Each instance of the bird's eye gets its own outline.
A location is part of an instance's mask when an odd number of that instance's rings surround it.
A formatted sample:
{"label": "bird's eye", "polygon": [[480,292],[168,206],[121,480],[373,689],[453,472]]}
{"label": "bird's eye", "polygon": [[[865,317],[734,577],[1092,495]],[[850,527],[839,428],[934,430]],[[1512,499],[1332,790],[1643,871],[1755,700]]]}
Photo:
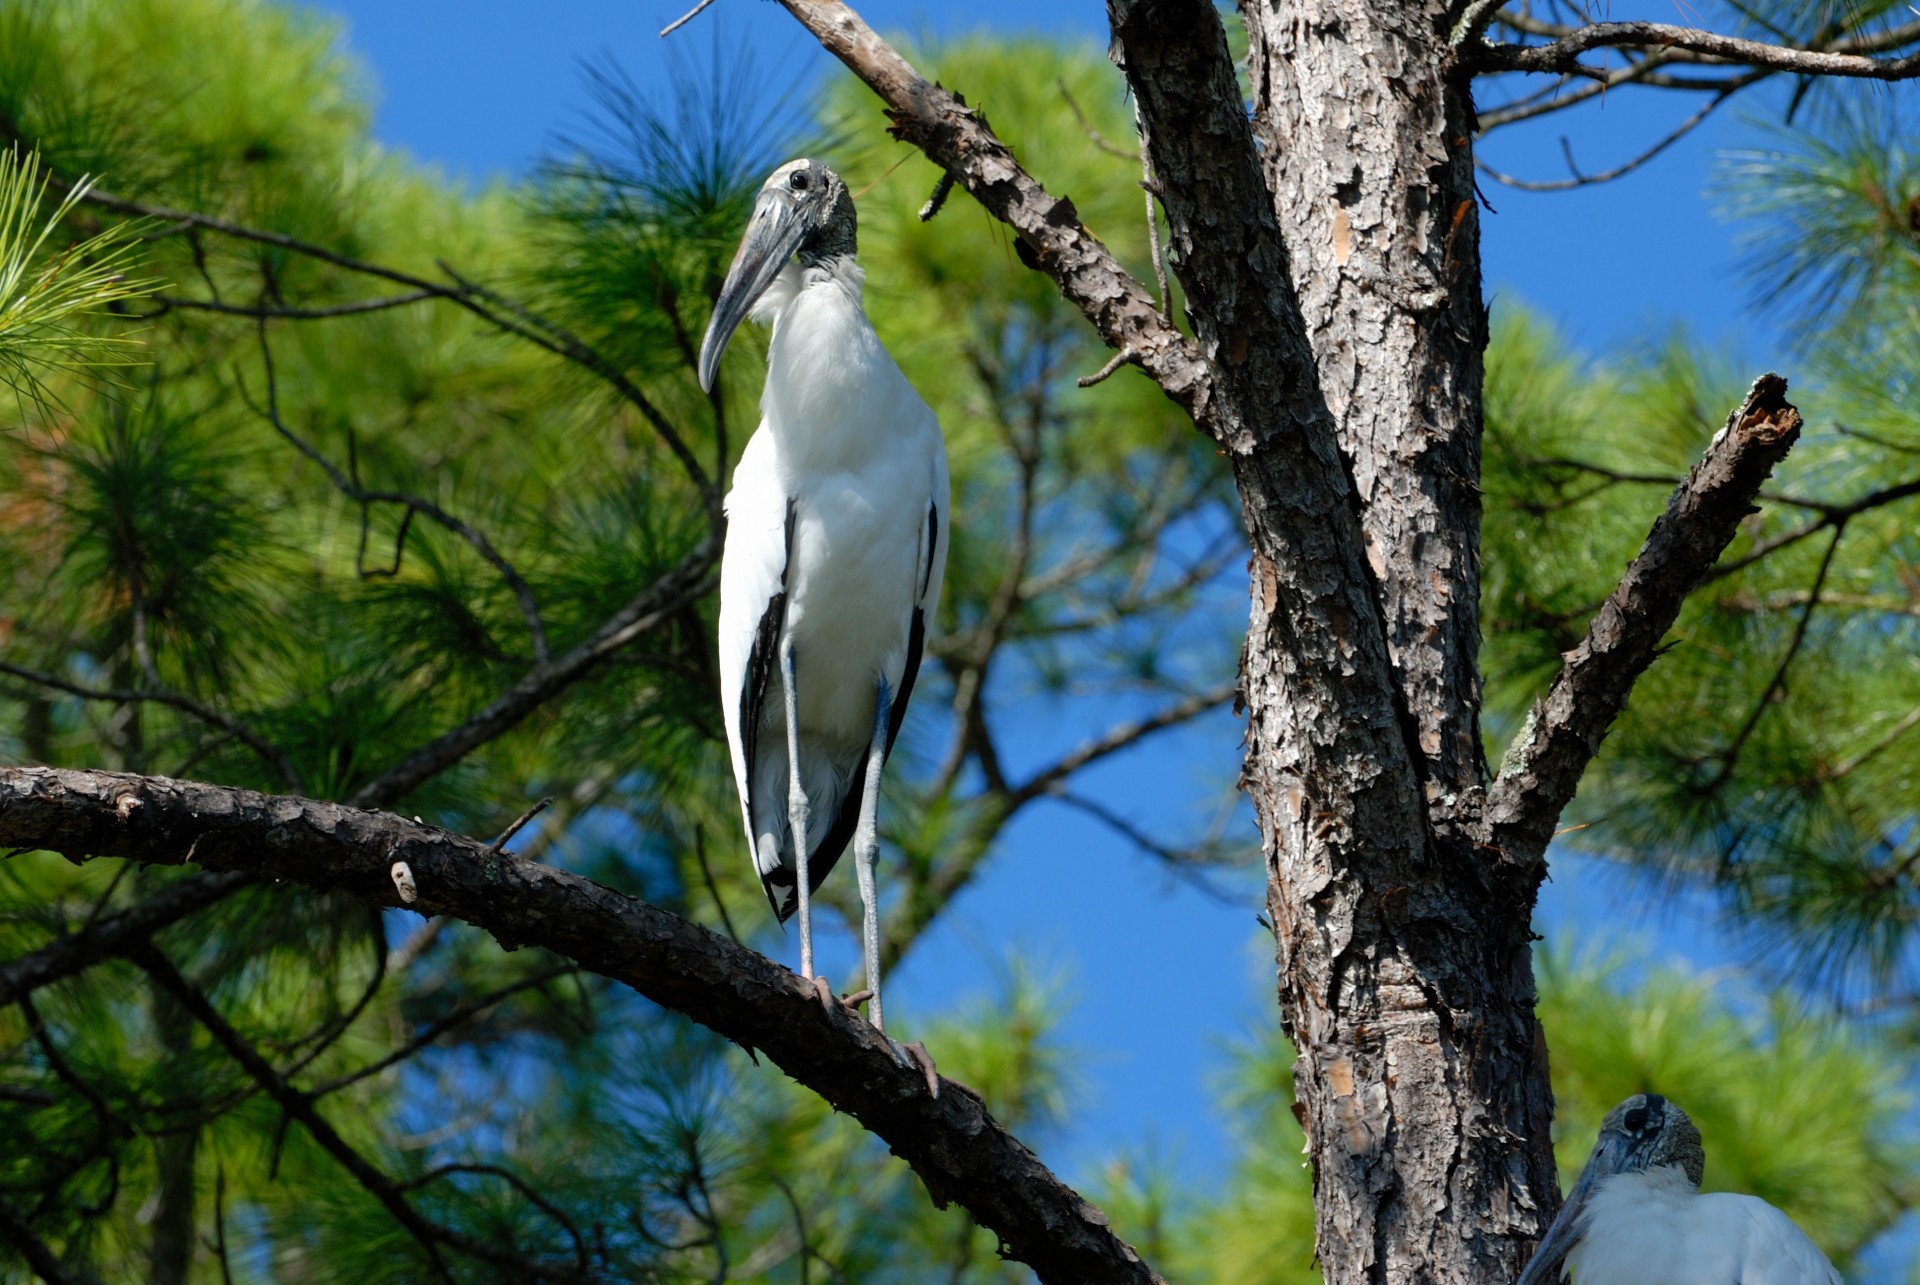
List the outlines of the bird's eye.
{"label": "bird's eye", "polygon": [[804,171],[795,171],[790,177],[789,184],[792,191],[803,192],[807,190],[809,185],[808,174]]}
{"label": "bird's eye", "polygon": [[1627,1113],[1623,1120],[1624,1127],[1630,1132],[1637,1133],[1647,1125],[1648,1113],[1645,1108],[1634,1108]]}

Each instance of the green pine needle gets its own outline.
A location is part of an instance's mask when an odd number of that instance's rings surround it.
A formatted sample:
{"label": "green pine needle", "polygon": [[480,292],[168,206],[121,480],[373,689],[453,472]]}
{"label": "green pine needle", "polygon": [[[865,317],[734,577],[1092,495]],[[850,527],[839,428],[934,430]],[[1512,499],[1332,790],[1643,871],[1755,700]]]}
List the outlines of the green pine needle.
{"label": "green pine needle", "polygon": [[162,282],[130,273],[139,250],[134,224],[120,223],[70,246],[56,255],[42,256],[51,237],[92,186],[88,176],[73,185],[42,223],[39,213],[52,181],[41,173],[38,155],[0,151],[0,381],[37,402],[45,399],[41,375],[48,370],[93,370],[139,364],[141,341],[129,335],[100,335],[85,328],[88,319],[109,309],[114,303],[151,294]]}

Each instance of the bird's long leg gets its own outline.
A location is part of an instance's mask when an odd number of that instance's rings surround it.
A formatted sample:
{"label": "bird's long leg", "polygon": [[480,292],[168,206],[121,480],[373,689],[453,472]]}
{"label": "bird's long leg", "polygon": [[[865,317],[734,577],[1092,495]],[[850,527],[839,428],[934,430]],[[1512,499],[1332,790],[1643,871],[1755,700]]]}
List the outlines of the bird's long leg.
{"label": "bird's long leg", "polygon": [[795,854],[800,945],[800,969],[802,977],[811,981],[813,974],[810,910],[809,848],[810,807],[803,784],[800,765],[796,676],[793,639],[789,632],[781,643],[780,654],[785,714],[789,772],[788,805],[789,834]]}
{"label": "bird's long leg", "polygon": [[[863,907],[863,953],[872,1024],[884,1034],[879,961],[879,938],[874,867],[877,856],[877,803],[883,766],[886,755],[892,693],[884,675],[877,681],[875,723],[866,766],[865,789],[854,844],[856,870]],[[916,1069],[924,1076],[931,1098],[939,1098],[939,1077],[931,1057],[920,1042],[900,1044],[886,1037],[894,1058],[903,1068]]]}
{"label": "bird's long leg", "polygon": [[879,970],[879,939],[874,868],[877,855],[877,802],[886,750],[892,695],[887,679],[882,675],[876,685],[876,709],[873,733],[867,757],[864,795],[854,841],[856,871],[863,908],[863,957],[866,987],[871,991],[871,1020],[876,1028],[884,1031]]}

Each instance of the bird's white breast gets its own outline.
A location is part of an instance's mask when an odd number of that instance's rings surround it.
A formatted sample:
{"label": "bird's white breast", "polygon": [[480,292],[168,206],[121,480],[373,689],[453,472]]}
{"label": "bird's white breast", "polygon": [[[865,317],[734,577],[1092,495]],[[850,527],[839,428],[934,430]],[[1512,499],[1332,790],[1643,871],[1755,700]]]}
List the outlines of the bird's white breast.
{"label": "bird's white breast", "polygon": [[814,736],[863,748],[872,735],[874,680],[882,675],[899,691],[912,612],[922,605],[930,620],[938,592],[938,567],[926,599],[921,594],[930,504],[938,503],[944,523],[947,502],[944,448],[936,419],[883,347],[861,308],[859,269],[844,259],[837,270],[788,268],[782,284],[793,291],[775,319],[762,404],[762,433],[770,439],[772,485],[794,501],[794,533],[787,573],[787,621],[795,642],[803,730]]}
{"label": "bird's white breast", "polygon": [[1723,1193],[1699,1194],[1678,1167],[1666,1166],[1644,1172],[1619,1174],[1605,1180],[1593,1196],[1580,1239],[1565,1261],[1577,1285],[1839,1285],[1839,1276],[1812,1242],[1784,1213],[1755,1197]]}

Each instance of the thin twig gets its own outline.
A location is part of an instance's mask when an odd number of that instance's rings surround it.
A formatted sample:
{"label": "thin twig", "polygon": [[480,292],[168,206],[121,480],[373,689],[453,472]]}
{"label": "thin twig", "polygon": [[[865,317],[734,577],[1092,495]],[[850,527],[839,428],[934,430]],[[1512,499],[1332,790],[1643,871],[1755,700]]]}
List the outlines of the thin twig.
{"label": "thin twig", "polygon": [[460,1006],[424,1026],[407,1042],[370,1064],[326,1082],[310,1091],[309,1096],[316,1099],[327,1096],[378,1074],[406,1060],[450,1031],[476,1017],[483,1015],[514,995],[526,990],[538,988],[555,979],[572,975],[581,971],[577,965],[566,963],[549,967]]}
{"label": "thin twig", "polygon": [[1155,196],[1159,189],[1153,177],[1146,132],[1137,100],[1135,104],[1136,134],[1139,150],[1149,246],[1158,292],[1158,304],[1161,315],[1171,324],[1171,298],[1168,275],[1158,234]]}
{"label": "thin twig", "polygon": [[1920,51],[1893,59],[1775,44],[1664,23],[1630,21],[1587,24],[1550,43],[1536,47],[1506,44],[1479,45],[1471,58],[1479,71],[1553,71],[1604,77],[1606,73],[1579,62],[1579,55],[1593,50],[1614,47],[1666,49],[1670,57],[1720,64],[1733,64],[1800,74],[1895,81],[1920,75]]}
{"label": "thin twig", "polygon": [[420,289],[401,294],[320,307],[274,307],[229,304],[216,299],[198,299],[180,296],[156,295],[151,298],[163,306],[153,312],[134,315],[142,319],[151,319],[177,309],[206,311],[251,318],[285,320],[316,320],[359,315],[403,307],[416,303],[443,297],[444,292],[426,289]]}
{"label": "thin twig", "polygon": [[268,420],[279,435],[322,469],[339,492],[362,505],[374,502],[395,503],[417,512],[463,540],[500,575],[514,595],[527,626],[537,664],[548,660],[548,640],[538,604],[528,583],[478,528],[452,515],[430,501],[410,493],[366,489],[288,427],[280,414],[276,373],[265,318],[258,321],[258,339],[266,385],[264,408],[253,407],[242,386],[242,395],[251,408]]}
{"label": "thin twig", "polygon": [[1238,694],[1237,680],[1186,697],[1145,718],[1117,726],[1033,774],[1008,794],[1011,802],[1022,802],[1050,792],[1053,786],[1085,767],[1130,747],[1153,734],[1188,722],[1202,714],[1224,706]]}
{"label": "thin twig", "polygon": [[1563,150],[1573,177],[1560,180],[1524,180],[1495,169],[1476,155],[1475,167],[1504,185],[1520,190],[1536,192],[1562,191],[1609,182],[1634,172],[1686,137],[1731,96],[1730,91],[1716,95],[1672,131],[1636,156],[1609,170],[1593,175],[1582,175],[1572,160],[1570,146],[1562,139]]}
{"label": "thin twig", "polygon": [[524,1199],[541,1210],[562,1227],[574,1244],[576,1261],[582,1278],[588,1274],[590,1266],[588,1249],[577,1225],[564,1211],[544,1197],[522,1178],[503,1167],[484,1163],[457,1162],[440,1165],[399,1185],[400,1191],[416,1191],[443,1178],[457,1174],[470,1174],[496,1177],[507,1183]]}
{"label": "thin twig", "polygon": [[700,0],[693,8],[661,29],[658,34],[663,39],[695,18],[712,4],[715,0]]}
{"label": "thin twig", "polygon": [[727,907],[721,895],[707,855],[703,831],[696,829],[694,847],[705,885],[720,915],[724,927],[730,939],[737,943],[741,942]]}
{"label": "thin twig", "polygon": [[197,700],[166,690],[135,690],[95,688],[0,660],[0,672],[84,699],[115,703],[155,703],[178,709],[227,732],[244,743],[276,770],[291,792],[304,793],[301,775],[291,759],[264,738],[240,721]]}
{"label": "thin twig", "polygon": [[1805,604],[1798,618],[1787,649],[1751,711],[1720,758],[1720,766],[1712,779],[1699,790],[1710,795],[1726,783],[1734,771],[1741,753],[1773,699],[1784,687],[1788,672],[1801,650],[1807,635],[1812,617],[1820,602],[1820,595],[1843,537],[1846,525],[1838,524],[1819,565]]}
{"label": "thin twig", "polygon": [[1115,353],[1098,371],[1090,375],[1081,377],[1075,381],[1079,388],[1090,388],[1104,381],[1116,372],[1125,364],[1134,358],[1136,354],[1131,347],[1126,347]]}
{"label": "thin twig", "polygon": [[1204,858],[1200,849],[1181,850],[1161,842],[1104,804],[1087,796],[1059,789],[1048,796],[1056,802],[1081,812],[1110,829],[1140,851],[1156,859],[1172,874],[1219,904],[1230,906],[1242,904],[1245,900],[1214,883],[1200,863]]}
{"label": "thin twig", "polygon": [[487,849],[484,855],[489,860],[499,855],[505,844],[528,823],[553,803],[553,796],[545,796],[525,811],[503,830]]}
{"label": "thin twig", "polygon": [[200,229],[283,249],[356,273],[375,277],[453,303],[490,325],[594,373],[637,410],[680,463],[697,490],[707,498],[717,521],[719,496],[714,484],[679,432],[656,405],[611,360],[562,327],[440,265],[456,283],[451,287],[406,272],[358,259],[282,233],[247,226],[200,213],[168,209],[116,197],[96,187],[88,189],[83,199],[90,204],[133,216],[178,224],[190,232]]}
{"label": "thin twig", "polygon": [[1133,153],[1110,142],[1093,126],[1066,84],[1062,76],[1056,82],[1062,97],[1071,110],[1083,133],[1099,150],[1117,158],[1128,160],[1134,159]]}

